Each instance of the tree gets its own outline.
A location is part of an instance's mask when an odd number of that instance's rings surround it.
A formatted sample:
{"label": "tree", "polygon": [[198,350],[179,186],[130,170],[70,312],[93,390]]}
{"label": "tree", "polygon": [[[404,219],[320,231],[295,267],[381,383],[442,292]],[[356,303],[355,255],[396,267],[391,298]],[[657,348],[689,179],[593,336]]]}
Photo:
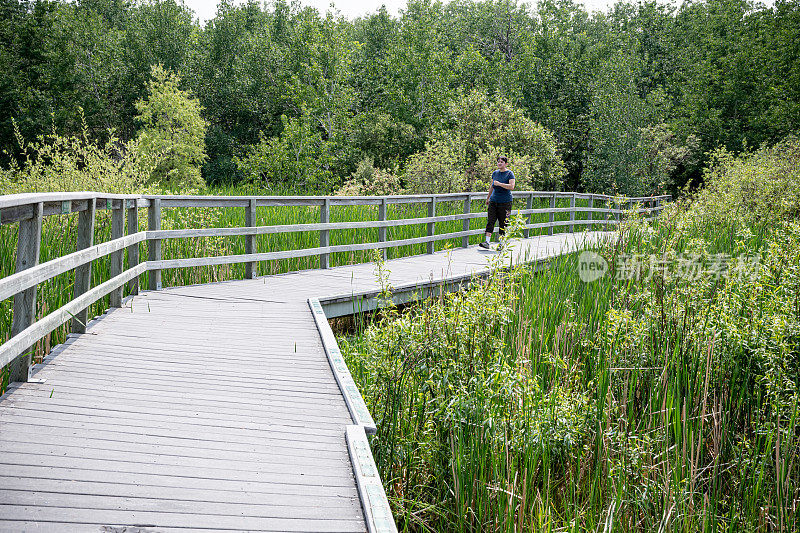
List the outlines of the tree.
{"label": "tree", "polygon": [[142,126],[138,136],[138,149],[143,158],[150,158],[154,163],[154,170],[150,173],[149,180],[170,189],[182,187],[203,187],[204,181],[200,174],[200,166],[206,159],[204,138],[208,125],[201,115],[202,109],[197,99],[192,97],[190,93],[179,88],[180,79],[177,75],[164,69],[160,64],[152,67],[151,72],[152,79],[147,83],[147,97],[136,102],[137,115],[136,120]]}

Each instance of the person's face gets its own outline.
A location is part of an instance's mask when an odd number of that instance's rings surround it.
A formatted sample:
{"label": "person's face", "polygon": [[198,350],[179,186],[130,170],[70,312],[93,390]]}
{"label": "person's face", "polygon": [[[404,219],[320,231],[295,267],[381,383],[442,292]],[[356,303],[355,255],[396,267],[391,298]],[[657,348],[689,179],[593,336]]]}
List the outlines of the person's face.
{"label": "person's face", "polygon": [[498,170],[503,171],[505,171],[507,166],[507,162],[499,159],[498,158],[497,163]]}

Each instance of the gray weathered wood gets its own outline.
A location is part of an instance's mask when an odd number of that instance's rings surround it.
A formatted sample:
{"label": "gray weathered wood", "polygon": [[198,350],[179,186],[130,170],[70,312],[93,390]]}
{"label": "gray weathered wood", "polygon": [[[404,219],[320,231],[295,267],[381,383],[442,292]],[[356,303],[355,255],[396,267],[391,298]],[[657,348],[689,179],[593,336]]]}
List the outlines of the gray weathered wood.
{"label": "gray weathered wood", "polygon": [[554,212],[556,204],[556,195],[555,193],[550,196],[550,207],[549,220],[550,226],[548,230],[548,235],[552,236],[554,232],[553,233]]}
{"label": "gray weathered wood", "polygon": [[[573,222],[575,221],[575,211],[574,211],[576,203],[576,195],[573,193],[570,199],[570,207],[573,211],[570,211],[570,221]],[[569,229],[570,233],[574,232],[574,224],[570,224]]]}
{"label": "gray weathered wood", "polygon": [[[135,201],[128,203],[127,214],[127,231],[129,236],[139,234],[138,209]],[[127,250],[128,260],[128,269],[137,267],[139,263],[139,240],[129,246]],[[132,295],[139,295],[139,278],[135,277],[128,282],[128,292]]]}
{"label": "gray weathered wood", "polygon": [[[95,207],[96,199],[92,198],[87,209],[79,213],[78,217],[77,238],[77,250],[82,250],[92,246],[94,237],[95,215]],[[74,286],[74,297],[73,301],[78,298],[89,290],[91,283],[91,262],[90,262],[75,268]],[[71,331],[74,333],[84,333],[86,330],[86,325],[88,318],[88,305],[75,312],[71,325]]]}
{"label": "gray weathered wood", "polygon": [[[123,239],[125,228],[124,229],[125,217],[124,200],[114,200],[117,204],[112,212],[112,240]],[[123,263],[124,258],[122,248],[120,250],[112,253],[110,260],[110,275],[112,278],[121,274],[124,268]],[[110,307],[121,307],[123,296],[123,285],[109,293],[109,303]]]}
{"label": "gray weathered wood", "polygon": [[[463,214],[467,215],[471,214],[471,206],[472,198],[468,197],[463,200]],[[462,231],[467,232],[470,228],[470,218],[464,217],[463,222]],[[462,247],[465,248],[469,247],[469,236],[465,235],[462,239]]]}
{"label": "gray weathered wood", "polygon": [[[428,206],[428,217],[436,217],[436,204],[437,198],[434,194],[430,199]],[[427,233],[428,237],[433,237],[435,234],[435,230],[436,222],[429,222],[427,226]],[[427,244],[427,254],[433,254],[435,250],[435,240],[430,240]]]}
{"label": "gray weathered wood", "polygon": [[590,223],[589,228],[591,231],[593,227],[591,223],[593,219],[594,200],[594,196],[590,196],[588,200],[587,218]]}
{"label": "gray weathered wood", "polygon": [[[378,207],[378,222],[385,222],[387,219],[387,210],[388,206],[386,198],[382,198],[382,200]],[[387,241],[387,228],[379,226],[378,231],[378,241],[382,243]],[[381,252],[383,261],[387,260],[387,249],[383,248]]]}
{"label": "gray weathered wood", "polygon": [[[532,194],[528,194],[526,201],[526,208],[529,212],[527,219],[527,224],[532,224],[532,218],[533,214],[529,211],[533,209],[533,201],[534,197]],[[530,229],[526,228],[524,231],[524,237],[529,239],[530,235]]]}
{"label": "gray weathered wood", "polygon": [[[42,203],[38,203],[34,205],[32,218],[20,221],[19,225],[16,262],[16,272],[21,272],[34,267],[38,264],[40,255],[42,226]],[[34,322],[36,314],[37,287],[35,286],[27,288],[14,296],[14,303],[11,333],[12,337],[29,327]],[[9,369],[9,381],[27,382],[28,378],[31,359],[31,346],[25,348],[24,353],[11,362]]]}
{"label": "gray weathered wood", "polygon": [[[329,223],[330,219],[330,198],[326,197],[320,209],[320,223]],[[320,248],[323,249],[328,247],[330,243],[330,235],[329,230],[320,230]],[[319,258],[320,264],[320,268],[325,269],[330,268],[329,259],[329,253],[320,253]]]}
{"label": "gray weathered wood", "polygon": [[[158,231],[161,227],[161,199],[155,197],[152,201],[148,211],[148,230],[153,231]],[[148,262],[156,263],[161,260],[161,248],[162,244],[160,239],[154,238],[148,240]],[[161,269],[157,268],[151,268],[148,273],[148,290],[161,290],[162,286],[161,277]]]}
{"label": "gray weathered wood", "polygon": [[[247,207],[246,208],[245,224],[249,227],[253,227],[257,225],[257,215],[256,200],[255,198],[251,198]],[[257,262],[249,262],[245,264],[245,279],[254,279],[257,275]],[[255,239],[255,235],[245,236],[245,254],[252,254],[256,252]]]}

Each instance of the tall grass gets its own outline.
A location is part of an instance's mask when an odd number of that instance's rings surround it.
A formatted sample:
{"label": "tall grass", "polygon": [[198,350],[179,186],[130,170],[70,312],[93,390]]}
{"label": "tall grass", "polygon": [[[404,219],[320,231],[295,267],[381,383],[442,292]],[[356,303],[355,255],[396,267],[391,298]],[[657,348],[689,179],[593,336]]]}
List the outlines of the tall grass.
{"label": "tall grass", "polygon": [[[577,254],[555,260],[546,272],[537,274],[523,268],[507,274],[498,271],[488,282],[477,282],[472,289],[422,303],[404,313],[390,307],[356,336],[339,339],[349,366],[379,427],[372,448],[400,527],[414,531],[796,531],[800,526],[800,423],[800,224],[792,215],[798,206],[766,207],[772,212],[743,217],[741,210],[751,197],[725,199],[742,205],[724,210],[701,194],[699,201],[674,205],[654,224],[626,224],[617,242],[594,249],[609,262],[613,274],[587,284],[579,279]],[[756,256],[757,268],[738,267],[725,276],[712,275],[712,266],[719,257]],[[619,274],[622,260],[635,254],[657,266],[666,260],[669,270],[649,269],[627,279]],[[689,258],[703,263],[710,272],[697,277],[673,269]],[[717,171],[744,182],[761,161],[754,160],[743,174],[734,165]]]}

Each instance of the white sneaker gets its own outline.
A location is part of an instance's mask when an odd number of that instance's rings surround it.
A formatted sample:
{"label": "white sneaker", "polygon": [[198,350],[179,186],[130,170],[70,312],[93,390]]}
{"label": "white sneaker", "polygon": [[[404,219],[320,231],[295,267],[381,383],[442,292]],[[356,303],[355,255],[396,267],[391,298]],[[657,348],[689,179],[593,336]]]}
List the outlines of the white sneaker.
{"label": "white sneaker", "polygon": [[489,243],[485,241],[481,241],[479,244],[480,247],[486,249],[490,249],[490,247]]}

